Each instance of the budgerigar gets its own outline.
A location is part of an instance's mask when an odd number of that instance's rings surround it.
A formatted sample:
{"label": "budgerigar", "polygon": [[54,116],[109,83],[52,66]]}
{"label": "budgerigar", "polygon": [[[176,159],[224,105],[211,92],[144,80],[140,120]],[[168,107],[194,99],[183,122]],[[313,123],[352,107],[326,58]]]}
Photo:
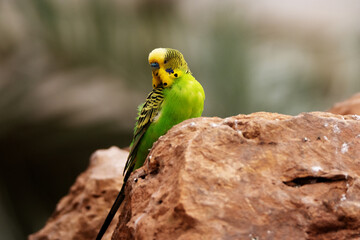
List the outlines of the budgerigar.
{"label": "budgerigar", "polygon": [[103,225],[100,230],[96,239],[101,239],[122,202],[124,198],[124,190],[126,183],[132,171],[142,166],[154,142],[161,136],[165,134],[173,126],[187,119],[191,118],[200,117],[203,111],[205,96],[204,91],[201,85],[193,76],[183,56],[178,50],[167,48],[157,48],[150,53],[148,58],[152,71],[152,79],[153,89],[148,96],[145,103],[141,107],[135,128],[132,142],[130,146],[130,152],[125,167],[123,185]]}

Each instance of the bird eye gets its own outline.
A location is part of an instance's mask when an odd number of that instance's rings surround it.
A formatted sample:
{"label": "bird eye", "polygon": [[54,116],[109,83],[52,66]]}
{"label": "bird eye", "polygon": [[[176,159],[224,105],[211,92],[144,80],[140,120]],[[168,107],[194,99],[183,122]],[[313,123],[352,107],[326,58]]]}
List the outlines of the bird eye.
{"label": "bird eye", "polygon": [[176,73],[173,75],[176,77],[178,77],[178,74]]}
{"label": "bird eye", "polygon": [[159,68],[159,63],[155,62],[151,63],[150,62],[150,66],[153,68]]}
{"label": "bird eye", "polygon": [[168,63],[167,62],[167,60],[164,60],[164,64]]}

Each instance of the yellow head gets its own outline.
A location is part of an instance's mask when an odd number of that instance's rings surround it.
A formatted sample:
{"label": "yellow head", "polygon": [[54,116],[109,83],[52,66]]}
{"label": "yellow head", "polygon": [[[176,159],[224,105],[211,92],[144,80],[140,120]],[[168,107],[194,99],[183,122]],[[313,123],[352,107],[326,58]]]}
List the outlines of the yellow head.
{"label": "yellow head", "polygon": [[153,78],[152,80],[153,88],[157,88],[159,86],[165,87],[170,87],[176,79],[180,78],[184,74],[190,73],[190,69],[189,69],[185,60],[182,54],[178,50],[167,48],[157,48],[152,51],[149,55],[149,63],[152,69],[152,74]]}

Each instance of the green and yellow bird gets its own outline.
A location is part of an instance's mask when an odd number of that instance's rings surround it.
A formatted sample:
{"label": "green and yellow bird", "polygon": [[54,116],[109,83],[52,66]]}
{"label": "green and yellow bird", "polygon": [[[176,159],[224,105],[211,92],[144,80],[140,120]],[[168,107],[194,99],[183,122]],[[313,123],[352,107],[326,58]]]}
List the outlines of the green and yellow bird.
{"label": "green and yellow bird", "polygon": [[157,48],[150,53],[148,60],[152,70],[152,79],[153,89],[148,96],[139,113],[132,142],[130,146],[130,152],[125,167],[123,185],[107,217],[100,230],[96,239],[100,240],[111,222],[115,214],[125,197],[124,192],[126,183],[132,171],[142,166],[153,144],[161,136],[165,134],[170,128],[186,119],[200,117],[203,111],[205,96],[204,91],[200,83],[193,77],[189,68],[183,56],[178,50],[167,48]]}

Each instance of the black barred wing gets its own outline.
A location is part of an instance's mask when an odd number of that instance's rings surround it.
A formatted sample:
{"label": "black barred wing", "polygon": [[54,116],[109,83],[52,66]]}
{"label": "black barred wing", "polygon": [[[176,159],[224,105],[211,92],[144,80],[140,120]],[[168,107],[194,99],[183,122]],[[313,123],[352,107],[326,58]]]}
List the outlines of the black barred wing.
{"label": "black barred wing", "polygon": [[141,132],[144,127],[153,121],[160,109],[164,97],[163,92],[163,88],[161,87],[157,87],[159,88],[154,89],[148,96],[140,112],[136,126],[136,129],[134,135],[134,139]]}
{"label": "black barred wing", "polygon": [[124,169],[124,173],[128,171],[132,171],[135,164],[135,156],[136,156],[140,141],[149,126],[151,122],[153,122],[155,118],[159,112],[164,98],[163,92],[164,88],[158,87],[151,92],[148,96],[145,103],[143,105],[138,117],[132,144],[128,158]]}

